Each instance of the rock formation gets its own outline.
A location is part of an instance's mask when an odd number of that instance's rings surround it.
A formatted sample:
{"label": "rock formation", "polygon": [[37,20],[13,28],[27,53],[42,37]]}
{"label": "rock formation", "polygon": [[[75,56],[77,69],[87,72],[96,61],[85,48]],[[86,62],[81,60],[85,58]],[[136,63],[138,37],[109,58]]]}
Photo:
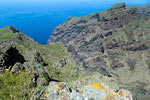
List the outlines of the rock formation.
{"label": "rock formation", "polygon": [[[32,95],[30,99],[35,99],[38,92],[45,86],[46,86],[52,81],[58,82],[59,81],[68,81],[79,76],[80,74],[84,74],[84,71],[79,64],[78,66],[73,59],[72,60],[71,54],[67,52],[66,48],[61,44],[45,45],[40,45],[35,42],[30,38],[23,34],[22,32],[11,26],[7,26],[1,29],[0,30],[0,91],[0,100],[6,100],[11,96],[9,96],[5,98],[1,98],[7,93],[6,90],[8,89],[8,95],[12,95],[9,92],[10,90],[11,92],[11,88],[3,87],[4,86],[8,85],[8,83],[2,83],[5,82],[5,78],[3,81],[3,77],[6,77],[6,81],[7,80],[11,82],[14,80],[12,78],[10,81],[8,76],[6,75],[11,76],[8,72],[12,73],[13,75],[12,77],[16,76],[17,78],[17,75],[19,79],[20,72],[22,76],[23,71],[26,75],[31,74],[29,78],[30,78],[30,89],[24,90],[25,91],[23,92],[28,91],[28,92],[32,90]],[[20,100],[20,98],[15,98],[16,100]],[[29,84],[25,82],[24,82],[23,84]],[[19,85],[18,83],[16,86]],[[19,92],[18,95],[20,95]]]}
{"label": "rock formation", "polygon": [[70,17],[62,24],[57,27],[48,41],[49,45],[40,45],[17,29],[11,26],[7,26],[1,29],[0,30],[0,100],[21,100],[19,99],[29,100],[102,100],[149,100],[150,96],[150,50],[150,20],[149,5],[141,7],[136,6],[130,7],[126,7],[124,2],[115,5],[110,9],[85,16],[81,17]]}
{"label": "rock formation", "polygon": [[120,89],[120,86],[116,80],[116,79],[104,76],[98,73],[86,74],[82,66],[75,63],[75,61],[71,58],[71,54],[64,48],[62,44],[57,43],[52,45],[40,45],[35,42],[30,38],[25,35],[18,30],[11,26],[6,26],[0,30],[0,91],[0,100],[18,100],[22,99],[29,100],[82,100],[132,100],[132,95],[129,91],[124,89]]}
{"label": "rock formation", "polygon": [[117,82],[119,82],[121,88],[122,87],[128,89],[133,93],[134,100],[148,100],[150,97],[150,62],[149,64],[150,58],[150,29],[149,25],[150,23],[150,19],[149,6],[141,7],[136,6],[132,7],[126,7],[124,3],[114,5],[114,6],[110,9],[95,13],[86,16],[80,17],[70,17],[62,24],[56,27],[48,41],[49,44],[54,44],[52,43],[60,42],[64,44],[64,45],[72,55],[76,62],[84,67],[87,73],[95,72],[95,71],[100,73],[106,76],[116,78]]}
{"label": "rock formation", "polygon": [[[127,90],[121,89],[117,92],[115,92],[117,88],[115,88],[115,84],[111,85],[113,88],[113,89],[108,86],[102,82],[102,78],[98,80],[94,80],[99,77],[97,76],[103,76],[96,73],[92,74],[94,75],[90,75],[91,78],[92,76],[92,79],[89,79],[89,76],[87,76],[83,76],[85,77],[81,79],[83,79],[82,82],[83,84],[80,83],[81,81],[77,80],[71,82],[71,83],[69,82],[70,86],[69,88],[68,84],[61,82],[50,82],[49,86],[42,91],[38,99],[40,100],[44,99],[49,100],[133,100],[132,98],[132,94]],[[76,83],[76,85],[73,85],[72,83]],[[105,79],[105,83],[106,81],[108,79]],[[87,80],[84,80],[85,79]],[[93,82],[95,83],[92,83]]]}

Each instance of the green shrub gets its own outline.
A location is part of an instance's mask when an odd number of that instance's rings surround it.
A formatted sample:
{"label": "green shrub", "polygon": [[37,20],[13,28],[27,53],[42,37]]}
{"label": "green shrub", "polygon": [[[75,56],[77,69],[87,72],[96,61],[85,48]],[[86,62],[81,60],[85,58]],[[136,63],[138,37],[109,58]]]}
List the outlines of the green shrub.
{"label": "green shrub", "polygon": [[9,72],[4,73],[6,74],[0,76],[0,100],[27,100],[30,96],[30,87],[31,89],[30,84],[31,74],[28,73],[28,74],[24,72],[20,72],[18,75],[14,75]]}

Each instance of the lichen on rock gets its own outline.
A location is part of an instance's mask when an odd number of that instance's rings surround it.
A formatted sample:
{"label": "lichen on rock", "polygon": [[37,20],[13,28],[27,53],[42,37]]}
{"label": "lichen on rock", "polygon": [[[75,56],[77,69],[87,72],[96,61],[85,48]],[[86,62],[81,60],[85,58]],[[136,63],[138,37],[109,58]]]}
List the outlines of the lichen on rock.
{"label": "lichen on rock", "polygon": [[[132,100],[132,95],[128,90],[122,89],[118,91],[120,92],[116,92],[112,90],[106,86],[101,86],[106,89],[105,91],[101,90],[101,88],[100,84],[104,84],[102,83],[94,83],[90,85],[82,87],[80,90],[76,89],[78,88],[70,89],[66,83],[59,82],[61,83],[55,82],[50,82],[49,86],[43,90],[41,94],[38,99],[55,100]],[[81,89],[82,91],[81,93],[80,91]]]}

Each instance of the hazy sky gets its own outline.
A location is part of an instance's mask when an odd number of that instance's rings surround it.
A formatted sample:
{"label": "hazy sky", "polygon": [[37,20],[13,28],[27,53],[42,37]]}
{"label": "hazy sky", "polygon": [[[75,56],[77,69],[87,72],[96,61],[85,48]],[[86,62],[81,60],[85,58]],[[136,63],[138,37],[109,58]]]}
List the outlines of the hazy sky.
{"label": "hazy sky", "polygon": [[0,0],[2,2],[84,2],[97,1],[104,1],[102,0]]}
{"label": "hazy sky", "polygon": [[25,5],[23,4],[27,5],[25,4],[30,5],[46,5],[44,4],[49,5],[54,6],[54,5],[59,7],[62,6],[75,6],[75,7],[80,5],[81,6],[94,6],[92,7],[97,6],[106,6],[122,2],[126,2],[127,6],[129,5],[133,5],[135,4],[139,5],[143,5],[147,3],[150,3],[150,0],[0,0],[0,6],[8,6],[8,4],[10,5],[14,5],[18,4],[18,6],[21,6],[22,4]]}
{"label": "hazy sky", "polygon": [[9,4],[21,3],[22,4],[44,4],[42,3],[49,4],[56,3],[56,4],[60,3],[59,4],[63,3],[67,4],[71,4],[75,3],[76,4],[86,5],[90,5],[94,4],[92,5],[96,4],[96,5],[104,3],[102,4],[111,4],[109,3],[114,4],[120,2],[125,2],[128,4],[126,5],[138,4],[140,5],[141,3],[141,5],[146,3],[150,3],[150,0],[0,0],[0,5]]}
{"label": "hazy sky", "polygon": [[108,2],[106,3],[111,2],[125,2],[123,1],[131,2],[135,2],[135,1],[140,3],[141,2],[147,2],[150,0],[0,0],[0,2]]}

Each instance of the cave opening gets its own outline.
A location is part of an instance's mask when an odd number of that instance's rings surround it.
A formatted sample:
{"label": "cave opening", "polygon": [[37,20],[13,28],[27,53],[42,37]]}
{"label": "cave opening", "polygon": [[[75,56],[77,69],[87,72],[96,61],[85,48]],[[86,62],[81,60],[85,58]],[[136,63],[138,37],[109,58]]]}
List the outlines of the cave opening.
{"label": "cave opening", "polygon": [[24,57],[19,53],[19,52],[16,48],[10,47],[6,52],[6,56],[4,57],[5,61],[4,64],[5,68],[9,69],[8,68],[10,67],[11,69],[15,64],[17,62],[21,63],[22,65],[25,61]]}

